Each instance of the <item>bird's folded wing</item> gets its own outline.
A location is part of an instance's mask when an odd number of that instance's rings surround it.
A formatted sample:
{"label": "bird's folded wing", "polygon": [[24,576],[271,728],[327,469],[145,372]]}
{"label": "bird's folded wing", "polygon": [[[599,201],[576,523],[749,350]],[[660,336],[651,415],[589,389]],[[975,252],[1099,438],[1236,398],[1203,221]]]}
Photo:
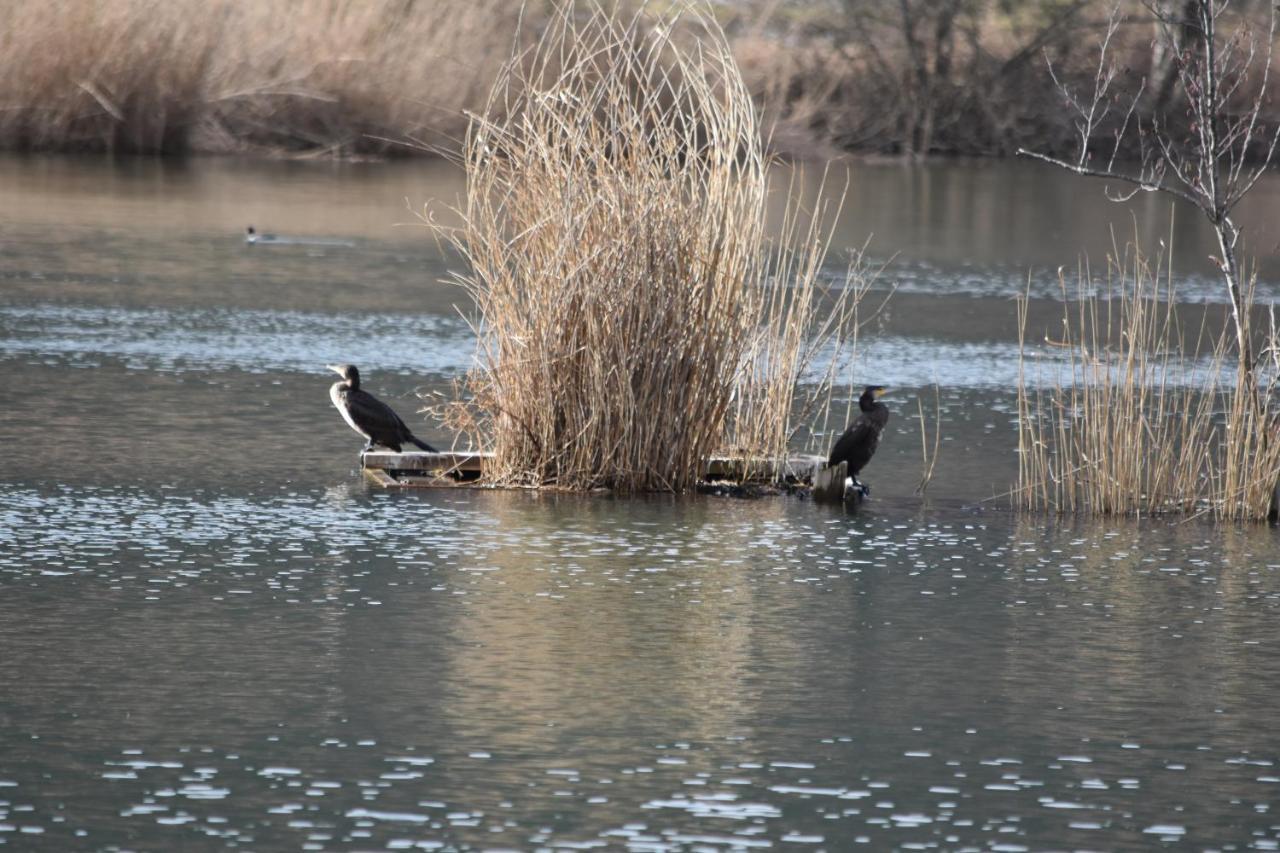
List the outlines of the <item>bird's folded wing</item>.
{"label": "bird's folded wing", "polygon": [[403,428],[403,423],[399,417],[389,406],[363,391],[359,391],[348,395],[347,400],[351,410],[351,415],[356,422],[370,429],[394,430]]}

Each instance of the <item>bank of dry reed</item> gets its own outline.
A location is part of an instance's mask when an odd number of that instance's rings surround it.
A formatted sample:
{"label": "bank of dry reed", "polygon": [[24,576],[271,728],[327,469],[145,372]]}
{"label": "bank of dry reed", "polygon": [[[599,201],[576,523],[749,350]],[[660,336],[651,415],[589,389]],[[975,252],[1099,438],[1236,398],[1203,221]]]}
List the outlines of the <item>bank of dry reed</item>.
{"label": "bank of dry reed", "polygon": [[766,240],[767,163],[756,113],[722,32],[701,10],[683,6],[666,15],[618,15],[598,6],[561,6],[539,39],[505,66],[483,112],[473,117],[465,151],[467,190],[461,228],[447,233],[470,267],[458,277],[475,301],[479,356],[452,421],[495,455],[487,475],[498,482],[575,489],[682,490],[694,485],[708,456],[722,449],[774,458],[783,456],[794,425],[795,385],[810,358],[844,334],[859,287],[827,288],[819,276],[825,245],[821,212],[789,212],[778,243]]}
{"label": "bank of dry reed", "polygon": [[[349,156],[457,148],[466,125],[462,111],[478,111],[522,21],[527,33],[539,32],[549,16],[548,0],[131,0],[9,0],[0,6],[0,148],[44,150],[259,152],[320,156]],[[1038,151],[1062,152],[1076,135],[1042,60],[1047,53],[1065,78],[1092,80],[1093,29],[1113,5],[1107,0],[1063,4],[933,3],[737,0],[715,6],[778,151],[803,155],[843,149],[892,153],[1010,153],[1033,140]],[[1124,49],[1135,74],[1156,80],[1150,30],[1134,27]]]}
{"label": "bank of dry reed", "polygon": [[119,152],[236,151],[306,152],[345,156],[401,150],[401,141],[455,149],[466,125],[461,110],[482,103],[499,63],[507,56],[520,14],[519,5],[497,0],[253,0],[13,0],[0,13],[0,147],[15,149],[101,150]]}
{"label": "bank of dry reed", "polygon": [[1065,282],[1061,336],[1045,340],[1067,358],[1065,367],[1055,358],[1046,365],[1028,356],[1027,300],[1020,303],[1019,468],[1018,501],[1025,509],[1103,515],[1208,515],[1221,519],[1265,519],[1273,512],[1272,497],[1280,476],[1280,438],[1275,411],[1268,405],[1269,394],[1238,374],[1231,346],[1235,334],[1230,328],[1184,327],[1177,308],[1172,273],[1131,248],[1109,260],[1107,288],[1091,294],[1087,273],[1080,274],[1077,291],[1068,302]]}

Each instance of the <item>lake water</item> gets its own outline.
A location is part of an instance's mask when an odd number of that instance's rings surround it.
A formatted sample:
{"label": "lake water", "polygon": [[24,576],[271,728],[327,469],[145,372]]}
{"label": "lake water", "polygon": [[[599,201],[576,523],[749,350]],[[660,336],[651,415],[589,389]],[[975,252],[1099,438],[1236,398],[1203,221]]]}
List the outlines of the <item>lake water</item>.
{"label": "lake water", "polygon": [[[1207,233],[1185,212],[1170,230],[1167,205],[1109,206],[1095,185],[1026,163],[857,165],[838,240],[891,262],[878,287],[899,289],[867,337],[854,381],[889,384],[893,420],[866,478],[875,497],[854,514],[791,498],[650,497],[630,500],[485,491],[382,492],[357,472],[359,441],[328,404],[329,361],[358,362],[369,387],[411,417],[418,393],[444,390],[469,364],[474,343],[440,253],[413,216],[429,198],[454,199],[460,177],[445,163],[346,164],[0,158],[0,361],[7,401],[0,416],[0,846],[16,850],[759,850],[1280,849],[1280,547],[1273,527],[1016,517],[1002,497],[1014,480],[1015,295],[1030,285],[1036,322],[1053,322],[1058,265],[1074,268],[1083,250],[1098,267],[1115,233],[1171,242],[1187,301],[1221,311]],[[1261,185],[1244,218],[1272,229],[1250,233],[1270,301],[1280,278],[1280,182]],[[921,468],[916,401],[941,387],[944,444],[928,501],[912,494]],[[247,223],[263,231],[350,244],[244,245]],[[421,423],[424,439],[450,444],[437,424]]]}

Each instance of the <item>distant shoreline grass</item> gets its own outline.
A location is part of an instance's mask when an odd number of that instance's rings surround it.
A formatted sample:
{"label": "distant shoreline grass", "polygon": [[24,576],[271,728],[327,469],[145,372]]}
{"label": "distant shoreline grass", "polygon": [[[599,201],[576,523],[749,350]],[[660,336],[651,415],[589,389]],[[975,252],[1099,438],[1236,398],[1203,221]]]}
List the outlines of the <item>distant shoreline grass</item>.
{"label": "distant shoreline grass", "polygon": [[[478,113],[518,34],[529,44],[551,21],[552,0],[169,0],[12,0],[0,13],[0,150],[129,154],[245,153],[285,157],[355,158],[440,153],[459,155],[469,113]],[[1029,3],[1014,13],[998,2],[962,4],[950,29],[937,27],[943,6],[922,6],[919,20],[902,18],[890,0],[845,6],[812,0],[738,0],[708,4],[727,37],[774,151],[803,158],[845,153],[901,155],[1002,155],[1033,139],[1037,150],[1053,152],[1070,146],[1075,132],[1044,62],[1050,56],[1063,79],[1090,79],[1087,57],[1096,17],[1105,15],[1109,2]],[[1135,25],[1124,32],[1132,74],[1153,74],[1149,29]]]}
{"label": "distant shoreline grass", "polygon": [[502,0],[254,0],[17,0],[0,13],[0,148],[15,151],[103,152],[124,154],[247,153],[283,156],[350,157],[458,149],[467,124],[464,111],[482,104],[520,24],[520,5]]}

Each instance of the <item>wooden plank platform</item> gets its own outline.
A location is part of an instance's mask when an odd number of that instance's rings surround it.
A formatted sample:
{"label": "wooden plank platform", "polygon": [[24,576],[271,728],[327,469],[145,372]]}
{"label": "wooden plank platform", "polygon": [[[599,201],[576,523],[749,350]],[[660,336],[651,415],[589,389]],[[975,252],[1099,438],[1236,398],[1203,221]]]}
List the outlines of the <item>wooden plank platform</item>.
{"label": "wooden plank platform", "polygon": [[451,471],[480,474],[485,459],[493,454],[476,452],[431,452],[415,451],[411,452],[371,451],[362,455],[362,468],[389,471],[414,471],[418,472]]}
{"label": "wooden plank platform", "polygon": [[[418,451],[410,452],[370,451],[362,455],[362,468],[371,481],[385,487],[454,487],[468,485],[480,479],[486,461],[493,454],[471,451],[434,453]],[[811,484],[825,463],[825,457],[805,454],[791,455],[780,467],[774,460],[759,458],[719,456],[709,459],[704,477],[708,481],[725,481],[760,483],[784,482],[794,484]]]}
{"label": "wooden plank platform", "polygon": [[482,476],[484,459],[492,455],[475,452],[413,452],[371,451],[362,455],[361,462],[365,475],[373,482],[385,488],[407,488],[422,487],[445,488],[464,486],[475,483]]}

